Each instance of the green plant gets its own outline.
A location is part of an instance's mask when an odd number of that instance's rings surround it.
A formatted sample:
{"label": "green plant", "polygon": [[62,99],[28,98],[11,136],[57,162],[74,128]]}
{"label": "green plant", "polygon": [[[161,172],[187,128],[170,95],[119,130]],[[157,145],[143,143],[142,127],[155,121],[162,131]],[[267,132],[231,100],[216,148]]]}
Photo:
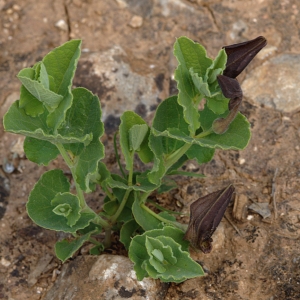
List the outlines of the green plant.
{"label": "green plant", "polygon": [[[139,280],[149,276],[165,281],[181,282],[186,279],[204,274],[202,267],[191,259],[188,252],[189,242],[183,238],[189,238],[194,246],[209,251],[212,233],[222,217],[234,189],[229,187],[226,199],[219,192],[212,197],[213,209],[207,208],[208,213],[202,214],[200,219],[194,214],[191,218],[189,234],[186,226],[177,222],[174,216],[165,210],[157,214],[146,205],[150,194],[155,190],[166,191],[174,187],[174,182],[165,178],[173,175],[202,176],[197,174],[180,171],[180,167],[188,160],[195,159],[200,164],[210,161],[216,149],[244,149],[250,138],[250,124],[238,110],[242,97],[241,89],[232,71],[240,72],[254,56],[265,44],[261,39],[248,42],[246,50],[237,45],[234,51],[223,48],[214,60],[207,57],[204,47],[183,36],[175,42],[174,53],[179,63],[175,73],[179,94],[163,101],[158,107],[151,127],[136,113],[129,111],[123,113],[118,131],[120,147],[125,163],[124,169],[117,150],[117,135],[115,135],[115,152],[120,168],[120,174],[112,174],[101,161],[104,157],[104,147],[100,140],[104,130],[99,99],[85,88],[71,88],[80,52],[81,40],[72,40],[53,50],[31,68],[25,68],[19,72],[18,77],[22,83],[20,99],[13,103],[4,117],[5,130],[26,136],[24,149],[28,159],[40,165],[47,165],[60,154],[70,169],[76,191],[71,194],[69,181],[61,170],[51,170],[44,173],[31,191],[27,205],[28,214],[35,223],[44,228],[70,233],[74,237],[72,241],[64,240],[57,242],[55,247],[56,255],[63,261],[67,261],[87,240],[95,245],[91,250],[91,254],[98,254],[110,245],[111,231],[120,231],[120,240],[128,250]],[[98,184],[106,195],[101,213],[94,212],[85,201],[84,194],[95,190]],[[142,173],[133,169],[135,153],[143,163],[152,162],[152,167]],[[100,241],[97,235],[102,231],[106,232],[104,240]],[[199,103],[206,98],[205,108],[199,111]],[[220,210],[218,204],[226,200],[227,205]]]}

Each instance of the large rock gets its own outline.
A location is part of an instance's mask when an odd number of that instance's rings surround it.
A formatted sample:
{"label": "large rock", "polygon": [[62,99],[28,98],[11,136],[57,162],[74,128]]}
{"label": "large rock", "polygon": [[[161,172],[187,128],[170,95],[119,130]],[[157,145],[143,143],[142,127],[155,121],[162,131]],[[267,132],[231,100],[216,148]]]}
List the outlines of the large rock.
{"label": "large rock", "polygon": [[150,278],[145,278],[141,281],[137,280],[133,267],[133,263],[128,258],[123,256],[102,254],[98,257],[90,256],[79,256],[68,264],[64,265],[60,276],[44,298],[44,300],[107,300],[129,299],[136,300],[148,299],[159,300],[164,299],[165,292],[164,285],[157,280]]}
{"label": "large rock", "polygon": [[268,107],[274,108],[287,113],[298,110],[300,107],[300,101],[299,97],[300,93],[300,54],[283,54],[275,57],[264,63],[259,67],[256,68],[251,71],[242,85],[244,96],[252,100],[258,104],[262,104]]}

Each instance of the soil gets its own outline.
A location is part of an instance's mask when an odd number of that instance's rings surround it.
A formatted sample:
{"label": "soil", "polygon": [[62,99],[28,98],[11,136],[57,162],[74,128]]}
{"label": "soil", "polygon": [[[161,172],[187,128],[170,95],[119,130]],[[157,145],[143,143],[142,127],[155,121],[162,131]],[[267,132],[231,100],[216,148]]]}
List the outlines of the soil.
{"label": "soil", "polygon": [[[176,178],[178,189],[157,197],[159,204],[173,210],[187,212],[190,204],[199,197],[233,183],[236,188],[236,196],[227,210],[226,215],[214,237],[213,251],[209,254],[192,252],[192,257],[204,266],[207,276],[188,280],[181,284],[171,284],[164,299],[254,299],[265,300],[300,299],[300,252],[299,248],[300,228],[300,130],[300,111],[286,113],[256,104],[250,99],[244,99],[240,110],[251,122],[252,137],[248,147],[242,151],[217,151],[212,162],[198,167],[194,161],[186,165],[185,169],[205,174],[207,178],[199,179]],[[175,38],[184,35],[202,43],[208,50],[209,55],[214,56],[223,45],[235,43],[261,35],[265,35],[270,44],[277,46],[277,54],[286,52],[299,53],[300,47],[299,2],[270,0],[260,1],[215,0],[211,1],[145,1],[142,6],[138,0],[114,1],[78,0],[68,1],[0,0],[0,104],[1,118],[13,100],[17,100],[20,84],[15,76],[20,69],[32,65],[55,47],[72,38],[81,38],[88,53],[101,53],[118,44],[126,51],[126,60],[133,72],[155,78],[159,90],[158,102],[172,93],[174,85],[171,77],[176,64],[171,52]],[[2,169],[0,175],[0,299],[31,300],[42,299],[58,277],[62,264],[55,256],[53,246],[62,234],[37,227],[28,217],[25,206],[29,192],[45,170],[60,168],[68,172],[61,159],[54,160],[48,167],[40,167],[27,160],[22,150],[22,137],[6,133],[0,127],[0,156]],[[114,98],[114,90],[105,90],[105,83],[98,78],[88,80],[82,64],[86,51],[79,63],[79,70],[74,83],[90,89],[100,97],[102,106],[106,107],[108,101],[114,101],[117,107],[119,99],[108,99],[107,94]],[[105,162],[113,169],[117,167],[111,146],[114,129],[118,122],[118,116],[112,112],[106,120],[107,135],[102,140],[108,148]],[[248,208],[253,203],[267,203],[271,216],[264,218]],[[101,191],[87,196],[90,204],[97,209]],[[132,110],[139,110],[151,122],[151,111],[143,111],[144,107],[137,105]],[[15,171],[8,174],[6,160],[15,164]],[[32,272],[43,262],[45,267],[36,274]],[[60,28],[54,25],[62,18],[66,25]],[[122,249],[116,247],[110,252],[126,254]],[[132,17],[142,16],[142,25]],[[87,251],[84,247],[77,255],[85,255]],[[257,59],[248,69],[252,69],[258,65]],[[182,222],[188,223],[188,217],[181,217]],[[19,155],[13,160],[13,153]]]}

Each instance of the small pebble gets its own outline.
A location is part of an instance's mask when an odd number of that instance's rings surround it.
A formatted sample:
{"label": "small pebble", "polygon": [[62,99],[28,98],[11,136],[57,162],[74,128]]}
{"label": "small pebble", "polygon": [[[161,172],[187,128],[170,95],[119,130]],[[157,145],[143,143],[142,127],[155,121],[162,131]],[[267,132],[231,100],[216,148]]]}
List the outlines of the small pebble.
{"label": "small pebble", "polygon": [[129,24],[129,26],[131,26],[133,28],[138,28],[142,26],[143,22],[143,18],[142,17],[135,15],[137,16],[133,16]]}
{"label": "small pebble", "polygon": [[239,164],[242,165],[247,161],[243,158],[239,158]]}
{"label": "small pebble", "polygon": [[56,27],[63,31],[67,31],[68,29],[68,27],[66,23],[63,19],[60,20],[55,23],[55,25]]}
{"label": "small pebble", "polygon": [[2,256],[0,263],[1,261],[1,266],[2,264],[5,268],[6,267],[10,266],[11,262],[7,260],[3,257]]}

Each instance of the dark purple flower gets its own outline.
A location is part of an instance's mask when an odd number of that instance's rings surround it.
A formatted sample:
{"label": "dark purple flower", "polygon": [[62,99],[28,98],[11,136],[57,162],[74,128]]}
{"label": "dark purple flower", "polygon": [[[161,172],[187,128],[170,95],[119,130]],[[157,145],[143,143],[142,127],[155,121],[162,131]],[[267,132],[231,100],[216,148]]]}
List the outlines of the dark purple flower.
{"label": "dark purple flower", "polygon": [[267,42],[264,37],[260,36],[255,39],[245,42],[231,45],[223,47],[227,55],[227,60],[226,67],[222,75],[217,76],[218,82],[224,96],[230,99],[228,106],[230,112],[229,113],[226,118],[219,118],[214,121],[212,127],[213,131],[218,134],[223,134],[228,130],[229,126],[234,119],[238,112],[239,106],[242,100],[243,95],[241,87],[236,78],[245,68],[259,51],[266,46]]}
{"label": "dark purple flower", "polygon": [[191,204],[190,209],[190,220],[188,228],[185,234],[184,239],[188,240],[194,247],[201,250],[205,253],[209,253],[212,248],[212,241],[213,241],[211,237],[214,232],[219,224],[231,199],[235,189],[232,185],[230,185],[223,189],[202,197],[197,200]]}
{"label": "dark purple flower", "polygon": [[252,40],[241,43],[225,46],[223,47],[227,55],[227,60],[226,67],[223,73],[223,75],[231,78],[235,78],[242,72],[255,56],[262,48],[266,46],[267,41],[262,35]]}

